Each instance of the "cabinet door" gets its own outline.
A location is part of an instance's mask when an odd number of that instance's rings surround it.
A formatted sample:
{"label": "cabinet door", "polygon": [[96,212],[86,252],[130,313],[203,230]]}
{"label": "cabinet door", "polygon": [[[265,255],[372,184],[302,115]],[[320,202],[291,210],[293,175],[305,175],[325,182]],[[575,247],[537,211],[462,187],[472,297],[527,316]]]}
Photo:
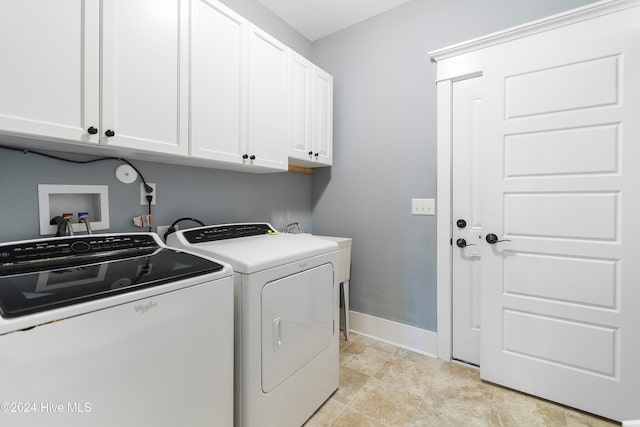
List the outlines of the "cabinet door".
{"label": "cabinet door", "polygon": [[286,170],[288,166],[287,158],[288,134],[287,96],[288,92],[287,65],[287,48],[282,44],[256,27],[251,25],[249,34],[248,81],[248,125],[247,129],[248,135],[247,154],[251,157],[245,161],[251,165],[281,170]]}
{"label": "cabinet door", "polygon": [[314,85],[313,132],[313,143],[314,161],[324,165],[332,165],[333,125],[333,77],[318,67],[314,66]]}
{"label": "cabinet door", "polygon": [[243,68],[245,64],[245,45],[247,21],[215,1],[207,0],[196,0],[192,2],[191,21],[191,78],[190,101],[190,154],[194,157],[216,160],[233,163],[242,163],[242,155],[245,151],[246,139],[244,110],[242,102],[246,84],[246,74]]}
{"label": "cabinet door", "polygon": [[[188,149],[188,0],[103,0],[103,61],[101,142],[110,146],[172,154],[187,155]],[[110,130],[115,136],[107,136]]]}
{"label": "cabinet door", "polygon": [[70,0],[62,2],[53,2],[49,0],[2,0],[0,4],[0,14],[2,21],[0,28],[0,54],[2,58],[0,69],[0,131],[26,135],[97,143],[99,136],[89,134],[87,130],[92,127],[98,128],[99,100],[99,0]]}
{"label": "cabinet door", "polygon": [[312,144],[312,115],[313,75],[313,64],[302,56],[290,50],[290,83],[289,106],[289,157],[305,161],[311,161],[313,157]]}

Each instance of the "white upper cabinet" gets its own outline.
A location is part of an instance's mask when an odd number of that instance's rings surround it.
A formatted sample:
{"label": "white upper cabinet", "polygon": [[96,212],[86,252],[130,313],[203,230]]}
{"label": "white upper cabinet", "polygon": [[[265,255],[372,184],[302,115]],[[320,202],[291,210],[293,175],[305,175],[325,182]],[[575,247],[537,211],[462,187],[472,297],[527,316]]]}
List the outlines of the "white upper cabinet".
{"label": "white upper cabinet", "polygon": [[313,109],[313,160],[323,165],[332,165],[333,155],[332,156],[333,134],[333,77],[318,67],[314,66],[313,80],[314,84]]}
{"label": "white upper cabinet", "polygon": [[101,142],[109,146],[179,155],[188,155],[188,0],[103,0],[102,115]]}
{"label": "white upper cabinet", "polygon": [[[71,0],[60,2],[41,0],[11,0],[0,2],[0,15],[5,18],[0,28],[0,52],[4,60],[0,72],[0,131],[52,140],[95,143],[133,150],[186,156],[188,152],[188,37],[188,0]],[[101,24],[103,32],[101,45],[100,34]]]}
{"label": "white upper cabinet", "polygon": [[194,0],[192,7],[191,28],[191,89],[190,108],[191,120],[190,153],[193,158],[209,160],[221,167],[257,172],[287,169],[287,119],[288,91],[287,48],[282,44],[215,0]]}
{"label": "white upper cabinet", "polygon": [[19,139],[31,147],[73,151],[79,148],[68,143],[86,143],[82,151],[104,154],[105,150],[85,147],[100,146],[138,154],[138,158],[163,159],[184,164],[258,172],[287,170],[290,156],[309,166],[331,165],[332,109],[332,78],[283,44],[216,0],[67,0],[60,2],[45,0],[1,0],[0,14],[4,19],[0,29],[0,51],[3,61],[0,71],[0,133],[28,137]]}
{"label": "white upper cabinet", "polygon": [[[0,128],[4,132],[53,139],[73,140],[98,143],[99,110],[99,0],[69,0],[61,2],[53,2],[49,0],[2,0],[0,4],[0,14],[3,18],[0,27],[0,54],[2,58],[0,69]],[[95,129],[96,134],[89,134],[89,128]]]}
{"label": "white upper cabinet", "polygon": [[247,151],[243,155],[248,157],[249,164],[261,167],[284,170],[288,169],[287,148],[288,124],[288,102],[287,95],[289,90],[288,83],[288,48],[284,45],[255,26],[251,24],[249,30],[247,105]]}
{"label": "white upper cabinet", "polygon": [[289,160],[291,164],[307,167],[330,166],[332,161],[333,105],[333,77],[295,52],[291,52],[289,61],[290,67],[290,96],[289,129]]}
{"label": "white upper cabinet", "polygon": [[248,22],[244,19],[216,1],[204,0],[194,0],[192,4],[191,19],[191,58],[190,129],[190,153],[192,157],[213,160],[233,164],[242,164],[246,143],[246,116],[244,96],[246,91],[245,48]]}
{"label": "white upper cabinet", "polygon": [[311,161],[313,159],[312,136],[313,82],[313,64],[305,58],[295,52],[290,51],[290,88],[289,95],[290,99],[289,122],[289,157],[292,158]]}

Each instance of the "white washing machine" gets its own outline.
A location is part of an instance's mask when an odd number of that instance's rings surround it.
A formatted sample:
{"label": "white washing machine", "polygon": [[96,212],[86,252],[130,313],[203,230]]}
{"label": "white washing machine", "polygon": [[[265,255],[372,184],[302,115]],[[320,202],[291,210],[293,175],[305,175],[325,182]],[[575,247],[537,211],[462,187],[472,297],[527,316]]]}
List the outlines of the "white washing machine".
{"label": "white washing machine", "polygon": [[232,426],[233,419],[233,272],[230,266],[185,251],[167,248],[154,233],[132,233],[51,238],[0,244],[0,425],[16,427],[46,426],[50,427],[175,426]]}
{"label": "white washing machine", "polygon": [[339,358],[338,245],[333,242],[301,234],[279,234],[267,223],[219,225],[182,230],[170,235],[167,240],[168,245],[185,248],[230,263],[234,270],[236,320],[235,335],[235,425],[247,427],[298,427],[308,419],[339,386]]}

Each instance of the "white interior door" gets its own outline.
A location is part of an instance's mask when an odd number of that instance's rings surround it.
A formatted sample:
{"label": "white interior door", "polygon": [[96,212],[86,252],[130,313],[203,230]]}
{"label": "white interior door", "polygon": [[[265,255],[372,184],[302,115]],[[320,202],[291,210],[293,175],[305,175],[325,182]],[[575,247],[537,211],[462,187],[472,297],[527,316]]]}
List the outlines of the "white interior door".
{"label": "white interior door", "polygon": [[[499,47],[484,70],[487,139],[483,145],[483,200],[481,378],[613,419],[624,420],[640,418],[640,285],[639,241],[640,237],[640,51],[636,42],[640,40],[640,7],[545,33]],[[505,241],[488,244],[490,234]]]}
{"label": "white interior door", "polygon": [[454,173],[452,177],[452,213],[453,217],[452,232],[452,260],[453,264],[452,279],[452,308],[453,312],[452,333],[452,358],[476,365],[480,365],[480,301],[481,259],[480,255],[481,235],[480,202],[481,202],[479,181],[482,176],[478,156],[482,141],[480,129],[483,101],[481,87],[481,77],[454,82],[453,87],[453,106],[452,157]]}

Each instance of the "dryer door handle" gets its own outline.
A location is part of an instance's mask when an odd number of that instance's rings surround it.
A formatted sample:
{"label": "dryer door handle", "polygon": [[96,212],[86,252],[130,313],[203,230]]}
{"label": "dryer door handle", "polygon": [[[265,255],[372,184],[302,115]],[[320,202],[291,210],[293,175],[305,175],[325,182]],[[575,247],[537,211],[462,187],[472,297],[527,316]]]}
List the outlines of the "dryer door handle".
{"label": "dryer door handle", "polygon": [[281,315],[273,320],[273,350],[276,351],[281,348],[283,343],[282,338],[282,321],[283,319]]}

